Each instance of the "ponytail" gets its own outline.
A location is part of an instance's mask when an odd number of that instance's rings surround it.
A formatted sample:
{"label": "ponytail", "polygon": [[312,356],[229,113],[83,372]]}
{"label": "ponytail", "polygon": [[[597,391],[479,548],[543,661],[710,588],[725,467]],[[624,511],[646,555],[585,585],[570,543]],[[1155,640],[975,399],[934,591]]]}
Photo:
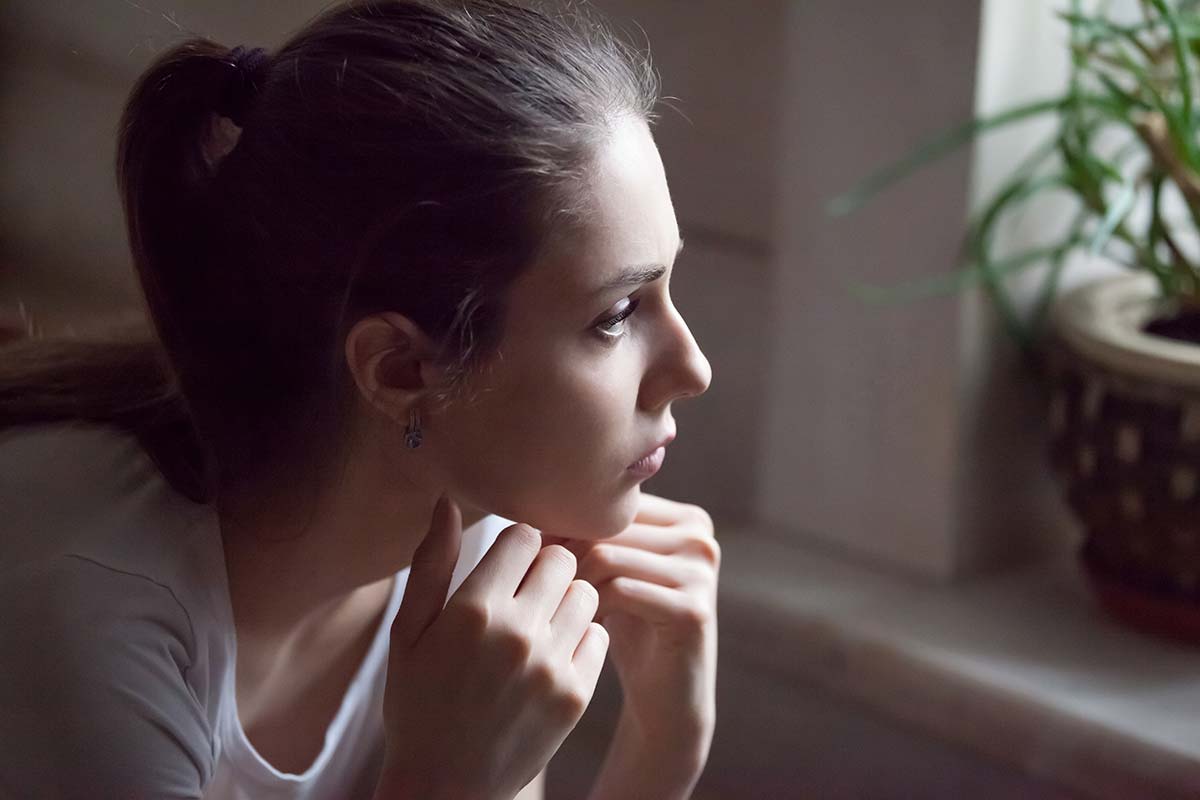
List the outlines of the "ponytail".
{"label": "ponytail", "polygon": [[124,110],[119,127],[117,173],[133,258],[157,331],[143,320],[107,326],[84,336],[35,336],[33,326],[0,339],[0,430],[22,425],[67,422],[113,426],[135,436],[173,488],[196,502],[212,502],[216,494],[214,463],[198,432],[169,357],[170,346],[181,334],[170,322],[179,313],[172,298],[188,296],[190,277],[203,268],[206,228],[205,193],[213,168],[211,121],[215,112],[243,114],[245,82],[234,78],[238,54],[206,40],[192,40],[161,56],[139,81]]}
{"label": "ponytail", "polygon": [[144,322],[111,327],[87,338],[72,338],[62,335],[51,338],[36,338],[14,331],[0,346],[0,430],[21,426],[65,422],[112,426],[134,436],[174,489],[199,504],[212,499],[212,491],[203,478],[205,457],[183,397],[172,377],[162,349]]}

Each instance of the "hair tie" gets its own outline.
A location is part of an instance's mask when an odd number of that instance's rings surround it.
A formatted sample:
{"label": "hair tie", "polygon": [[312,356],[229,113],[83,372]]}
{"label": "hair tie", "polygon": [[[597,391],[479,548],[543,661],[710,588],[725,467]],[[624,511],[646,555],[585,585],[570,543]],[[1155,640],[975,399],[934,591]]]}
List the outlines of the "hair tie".
{"label": "hair tie", "polygon": [[248,50],[242,46],[237,46],[230,51],[234,69],[225,89],[222,106],[219,113],[233,121],[239,127],[244,127],[244,119],[258,90],[256,79],[261,69],[269,60],[269,55],[264,48],[255,48]]}

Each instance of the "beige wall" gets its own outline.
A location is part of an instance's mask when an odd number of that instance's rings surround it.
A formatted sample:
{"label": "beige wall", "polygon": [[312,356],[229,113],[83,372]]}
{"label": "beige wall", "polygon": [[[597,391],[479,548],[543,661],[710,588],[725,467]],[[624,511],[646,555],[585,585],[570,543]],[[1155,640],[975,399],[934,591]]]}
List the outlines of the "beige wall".
{"label": "beige wall", "polygon": [[764,438],[754,516],[767,524],[885,564],[936,578],[955,578],[1070,546],[1074,530],[1049,474],[1044,451],[1044,415],[1037,387],[977,292],[887,307],[865,305],[846,290],[854,282],[889,284],[948,272],[958,265],[969,203],[968,178],[971,167],[992,180],[1013,162],[1009,151],[987,151],[973,162],[966,147],[884,193],[875,202],[850,218],[831,220],[823,213],[826,202],[879,164],[902,155],[928,136],[971,117],[979,99],[997,100],[993,87],[1018,66],[1027,95],[1052,91],[1038,65],[1046,54],[1028,34],[1030,4],[1050,16],[1048,4],[993,1],[983,37],[988,53],[986,93],[976,93],[975,79],[980,37],[980,3],[951,0],[884,4],[838,0],[811,0],[791,4],[788,16],[776,234]]}
{"label": "beige wall", "polygon": [[954,0],[886,4],[837,0],[810,0],[791,5],[787,50],[776,269],[771,295],[773,323],[762,476],[756,509],[766,522],[927,574],[944,575],[952,571],[955,551],[952,514],[958,454],[960,319],[956,297],[887,308],[865,305],[846,290],[852,282],[893,283],[949,269],[955,262],[964,223],[968,153],[960,153],[898,187],[853,217],[830,221],[824,204],[883,160],[899,157],[927,134],[971,115],[979,4]]}

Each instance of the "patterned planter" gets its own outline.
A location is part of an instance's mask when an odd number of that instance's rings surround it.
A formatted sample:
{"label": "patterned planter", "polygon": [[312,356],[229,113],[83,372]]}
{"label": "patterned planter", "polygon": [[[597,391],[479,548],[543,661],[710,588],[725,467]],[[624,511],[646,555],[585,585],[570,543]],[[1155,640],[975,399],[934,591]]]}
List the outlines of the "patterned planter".
{"label": "patterned planter", "polygon": [[1069,503],[1083,525],[1086,537],[1079,554],[1102,604],[1122,620],[1160,634],[1200,643],[1200,346],[1144,333],[1143,325],[1172,311],[1170,304],[1157,298],[1154,280],[1147,275],[1131,275],[1090,284],[1065,296],[1054,309],[1055,342],[1051,350],[1052,401],[1050,411],[1051,457]]}

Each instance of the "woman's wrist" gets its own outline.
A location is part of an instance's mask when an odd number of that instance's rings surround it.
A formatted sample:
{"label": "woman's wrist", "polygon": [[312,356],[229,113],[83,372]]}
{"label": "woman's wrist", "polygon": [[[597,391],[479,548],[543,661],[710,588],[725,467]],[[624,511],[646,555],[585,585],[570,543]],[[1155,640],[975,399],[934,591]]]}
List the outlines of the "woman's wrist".
{"label": "woman's wrist", "polygon": [[716,722],[711,716],[695,717],[680,715],[663,722],[642,719],[626,705],[622,710],[618,729],[624,729],[631,741],[637,741],[643,746],[662,751],[673,749],[673,754],[682,758],[693,757],[703,764],[708,752]]}
{"label": "woman's wrist", "polygon": [[712,736],[712,727],[707,725],[675,727],[658,732],[645,730],[627,709],[623,710],[609,749],[588,800],[615,800],[619,798],[654,798],[658,800],[687,800],[705,767]]}
{"label": "woman's wrist", "polygon": [[486,800],[481,794],[469,792],[461,787],[453,787],[434,780],[429,776],[416,774],[410,771],[385,767],[377,781],[372,800]]}

